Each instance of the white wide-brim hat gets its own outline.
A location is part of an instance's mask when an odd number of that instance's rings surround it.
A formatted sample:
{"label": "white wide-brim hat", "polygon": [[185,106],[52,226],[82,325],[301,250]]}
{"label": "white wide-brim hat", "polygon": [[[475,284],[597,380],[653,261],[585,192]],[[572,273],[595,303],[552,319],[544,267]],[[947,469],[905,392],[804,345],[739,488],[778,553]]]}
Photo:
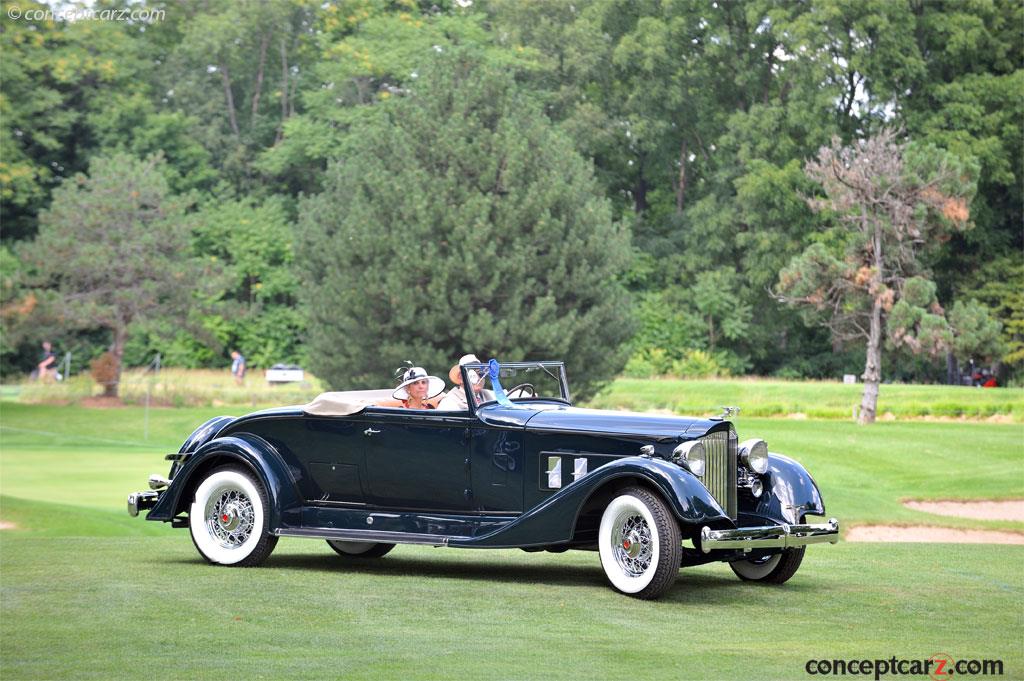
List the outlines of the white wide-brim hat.
{"label": "white wide-brim hat", "polygon": [[461,384],[461,379],[460,366],[467,364],[478,364],[482,363],[476,356],[475,354],[468,354],[461,357],[458,363],[451,368],[449,372],[449,377],[452,382],[456,384]]}
{"label": "white wide-brim hat", "polygon": [[424,399],[429,399],[438,395],[445,389],[445,382],[439,377],[428,375],[426,371],[421,367],[411,367],[402,374],[402,381],[393,393],[393,398],[403,400],[408,399],[409,395],[406,388],[410,384],[426,378],[429,382],[427,394]]}

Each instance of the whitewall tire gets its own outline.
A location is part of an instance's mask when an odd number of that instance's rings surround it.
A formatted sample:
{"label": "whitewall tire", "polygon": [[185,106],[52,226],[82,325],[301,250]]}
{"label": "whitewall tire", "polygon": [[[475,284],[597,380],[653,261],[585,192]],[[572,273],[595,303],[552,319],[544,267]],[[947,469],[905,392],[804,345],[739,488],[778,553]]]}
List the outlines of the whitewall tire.
{"label": "whitewall tire", "polygon": [[229,466],[212,470],[198,486],[189,513],[189,526],[193,542],[202,556],[211,563],[246,567],[258,565],[268,557],[276,545],[278,537],[269,534],[268,501],[263,485],[248,471],[236,466]]}
{"label": "whitewall tire", "polygon": [[643,488],[628,488],[611,501],[603,512],[598,539],[601,562],[608,580],[615,589],[630,596],[646,599],[657,598],[671,587],[678,575],[682,554],[680,529],[670,510],[659,496]]}

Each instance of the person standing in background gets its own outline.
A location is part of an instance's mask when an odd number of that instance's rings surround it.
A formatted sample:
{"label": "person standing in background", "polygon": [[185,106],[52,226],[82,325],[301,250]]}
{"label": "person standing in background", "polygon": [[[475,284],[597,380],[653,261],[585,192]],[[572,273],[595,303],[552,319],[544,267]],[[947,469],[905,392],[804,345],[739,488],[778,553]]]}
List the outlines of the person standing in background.
{"label": "person standing in background", "polygon": [[236,384],[241,385],[243,382],[244,376],[246,369],[246,361],[244,356],[237,350],[232,350],[230,355],[232,359],[231,372],[235,380]]}
{"label": "person standing in background", "polygon": [[42,342],[42,351],[39,362],[37,365],[36,376],[37,380],[41,381],[45,381],[49,374],[56,378],[56,355],[52,349],[52,344],[48,341]]}

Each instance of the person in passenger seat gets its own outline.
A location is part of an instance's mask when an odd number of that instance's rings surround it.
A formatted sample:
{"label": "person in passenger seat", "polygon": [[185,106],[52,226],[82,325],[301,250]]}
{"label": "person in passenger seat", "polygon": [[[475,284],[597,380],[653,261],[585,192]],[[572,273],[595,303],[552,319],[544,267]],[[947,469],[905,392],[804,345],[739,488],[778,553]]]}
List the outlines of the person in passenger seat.
{"label": "person in passenger seat", "polygon": [[399,384],[391,396],[395,399],[380,402],[378,406],[393,406],[414,409],[437,409],[437,396],[444,391],[445,383],[441,378],[429,375],[422,367],[411,366],[401,371]]}

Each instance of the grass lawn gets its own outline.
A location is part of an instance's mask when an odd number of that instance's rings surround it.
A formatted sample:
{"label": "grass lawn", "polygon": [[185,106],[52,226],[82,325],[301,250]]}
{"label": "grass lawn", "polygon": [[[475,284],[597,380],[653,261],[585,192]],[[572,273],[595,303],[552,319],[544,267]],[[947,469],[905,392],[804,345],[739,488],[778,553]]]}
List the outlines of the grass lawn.
{"label": "grass lawn", "polygon": [[[1004,660],[1004,678],[1024,678],[1024,546],[849,544],[811,546],[799,574],[781,588],[742,584],[724,564],[686,569],[667,596],[654,604],[626,598],[608,588],[594,553],[536,554],[401,546],[381,560],[358,565],[335,555],[323,542],[284,538],[263,569],[209,567],[199,558],[185,531],[127,516],[123,505],[127,492],[143,488],[149,472],[167,472],[163,455],[175,449],[196,424],[217,413],[241,413],[245,408],[151,410],[147,439],[143,435],[141,408],[99,410],[0,403],[0,519],[19,528],[0,531],[0,676],[5,679],[136,678],[570,678],[809,678],[803,668],[808,658],[927,658],[934,654]],[[848,524],[883,521],[1024,530],[1024,523],[960,521],[902,509],[901,498],[1024,498],[1024,427],[1018,424],[893,422],[866,428],[834,421],[741,418],[736,423],[742,437],[765,436],[772,450],[791,454],[806,464],[820,484],[831,514]]]}

